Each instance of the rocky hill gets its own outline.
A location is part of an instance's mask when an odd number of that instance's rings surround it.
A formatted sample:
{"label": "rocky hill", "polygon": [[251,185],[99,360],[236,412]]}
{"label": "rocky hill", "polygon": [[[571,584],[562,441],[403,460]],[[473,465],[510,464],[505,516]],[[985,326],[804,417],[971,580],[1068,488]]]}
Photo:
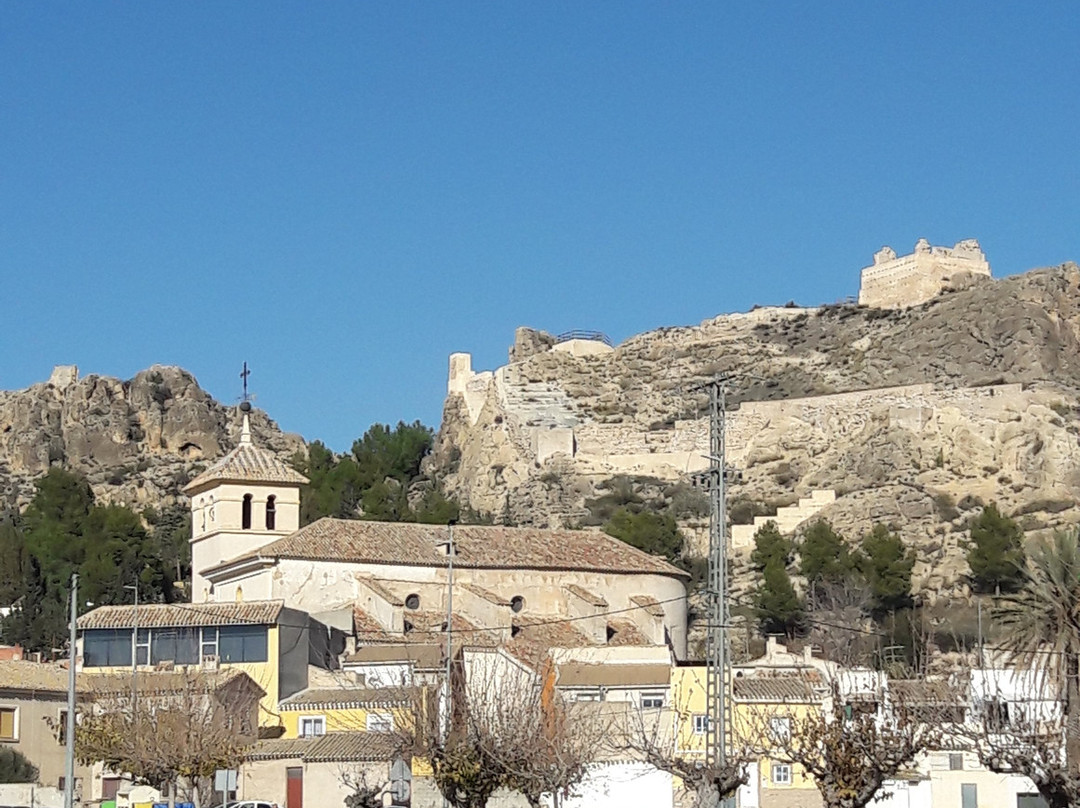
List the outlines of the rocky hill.
{"label": "rocky hill", "polygon": [[613,348],[590,338],[560,341],[540,331],[518,329],[508,364],[492,372],[473,373],[468,355],[452,356],[449,389],[432,465],[449,492],[478,510],[516,524],[597,524],[599,508],[622,485],[675,505],[683,525],[700,543],[704,524],[686,484],[707,450],[706,398],[699,385],[721,374],[733,374],[728,422],[729,459],[742,473],[731,491],[733,521],[750,524],[733,530],[737,555],[747,550],[753,515],[779,515],[790,528],[819,512],[852,538],[879,521],[892,523],[921,548],[915,579],[931,594],[962,594],[964,525],[983,502],[995,501],[1032,531],[1080,521],[1080,350],[1080,268],[1072,263],[999,280],[966,275],[928,303],[892,311],[841,304],[810,308],[768,308],[717,317],[692,327],[666,328],[638,335]]}
{"label": "rocky hill", "polygon": [[[0,391],[0,509],[23,506],[33,494],[33,480],[55,463],[86,475],[99,499],[141,508],[175,503],[185,482],[233,447],[241,429],[239,408],[221,405],[203,390],[191,374],[178,367],[154,366],[127,381],[92,374],[80,379],[75,367],[57,367],[49,381],[18,391]],[[263,412],[252,411],[251,428],[261,444],[286,459],[305,446],[299,436],[284,434]]]}

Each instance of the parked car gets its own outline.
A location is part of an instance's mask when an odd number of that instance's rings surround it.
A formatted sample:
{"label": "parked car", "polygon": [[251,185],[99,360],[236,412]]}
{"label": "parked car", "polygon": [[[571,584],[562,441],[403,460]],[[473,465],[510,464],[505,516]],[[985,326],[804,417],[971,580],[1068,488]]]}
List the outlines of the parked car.
{"label": "parked car", "polygon": [[278,808],[277,803],[263,800],[246,800],[242,801],[229,803],[225,808]]}

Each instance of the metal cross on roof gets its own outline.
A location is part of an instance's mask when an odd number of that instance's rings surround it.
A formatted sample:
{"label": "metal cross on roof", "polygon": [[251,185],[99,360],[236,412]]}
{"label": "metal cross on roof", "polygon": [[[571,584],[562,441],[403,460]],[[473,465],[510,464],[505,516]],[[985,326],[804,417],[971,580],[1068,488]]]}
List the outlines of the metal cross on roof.
{"label": "metal cross on roof", "polygon": [[242,400],[246,402],[249,401],[248,384],[248,378],[251,373],[245,360],[243,364],[243,369],[240,375],[243,385],[243,393]]}

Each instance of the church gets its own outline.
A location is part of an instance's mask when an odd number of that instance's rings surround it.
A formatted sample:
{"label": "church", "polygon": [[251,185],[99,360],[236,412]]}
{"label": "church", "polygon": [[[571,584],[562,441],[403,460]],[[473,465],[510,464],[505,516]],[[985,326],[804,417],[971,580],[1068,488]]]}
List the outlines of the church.
{"label": "church", "polygon": [[300,527],[300,496],[306,478],[253,441],[246,411],[238,446],[184,486],[191,503],[192,601],[197,604],[278,601],[354,638],[355,643],[431,641],[444,632],[450,597],[456,632],[459,622],[474,634],[495,643],[511,640],[522,625],[557,620],[571,623],[579,642],[592,646],[627,642],[668,647],[679,660],[686,657],[686,572],[598,531],[463,525],[451,526],[325,518]]}

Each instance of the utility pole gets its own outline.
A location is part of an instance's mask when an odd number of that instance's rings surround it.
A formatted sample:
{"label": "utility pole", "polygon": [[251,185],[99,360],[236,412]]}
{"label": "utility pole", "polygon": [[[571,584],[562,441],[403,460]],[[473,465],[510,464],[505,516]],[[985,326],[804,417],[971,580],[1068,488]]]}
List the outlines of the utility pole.
{"label": "utility pole", "polygon": [[78,574],[73,572],[71,581],[69,638],[69,662],[67,704],[67,711],[65,723],[65,758],[64,803],[65,808],[74,808],[75,774],[76,683],[77,637],[76,630],[78,593]]}
{"label": "utility pole", "polygon": [[448,563],[448,583],[447,602],[445,668],[446,696],[445,730],[448,735],[452,724],[452,685],[451,681],[452,667],[452,626],[453,604],[453,562],[455,551],[453,532],[455,520],[449,520],[448,525],[448,539],[447,543]]}
{"label": "utility pole", "polygon": [[726,478],[728,471],[726,464],[726,405],[727,379],[721,379],[708,384],[710,402],[709,469],[704,473],[710,496],[710,518],[707,597],[708,611],[706,646],[706,690],[708,715],[706,745],[706,766],[721,766],[727,762],[726,743],[730,720],[730,701],[726,690],[729,666],[727,628],[728,624],[727,576]]}
{"label": "utility pole", "polygon": [[137,577],[135,585],[125,585],[124,589],[130,589],[134,591],[133,632],[132,659],[132,726],[135,726],[137,719],[137,674],[139,638],[138,614],[139,598],[138,579]]}

